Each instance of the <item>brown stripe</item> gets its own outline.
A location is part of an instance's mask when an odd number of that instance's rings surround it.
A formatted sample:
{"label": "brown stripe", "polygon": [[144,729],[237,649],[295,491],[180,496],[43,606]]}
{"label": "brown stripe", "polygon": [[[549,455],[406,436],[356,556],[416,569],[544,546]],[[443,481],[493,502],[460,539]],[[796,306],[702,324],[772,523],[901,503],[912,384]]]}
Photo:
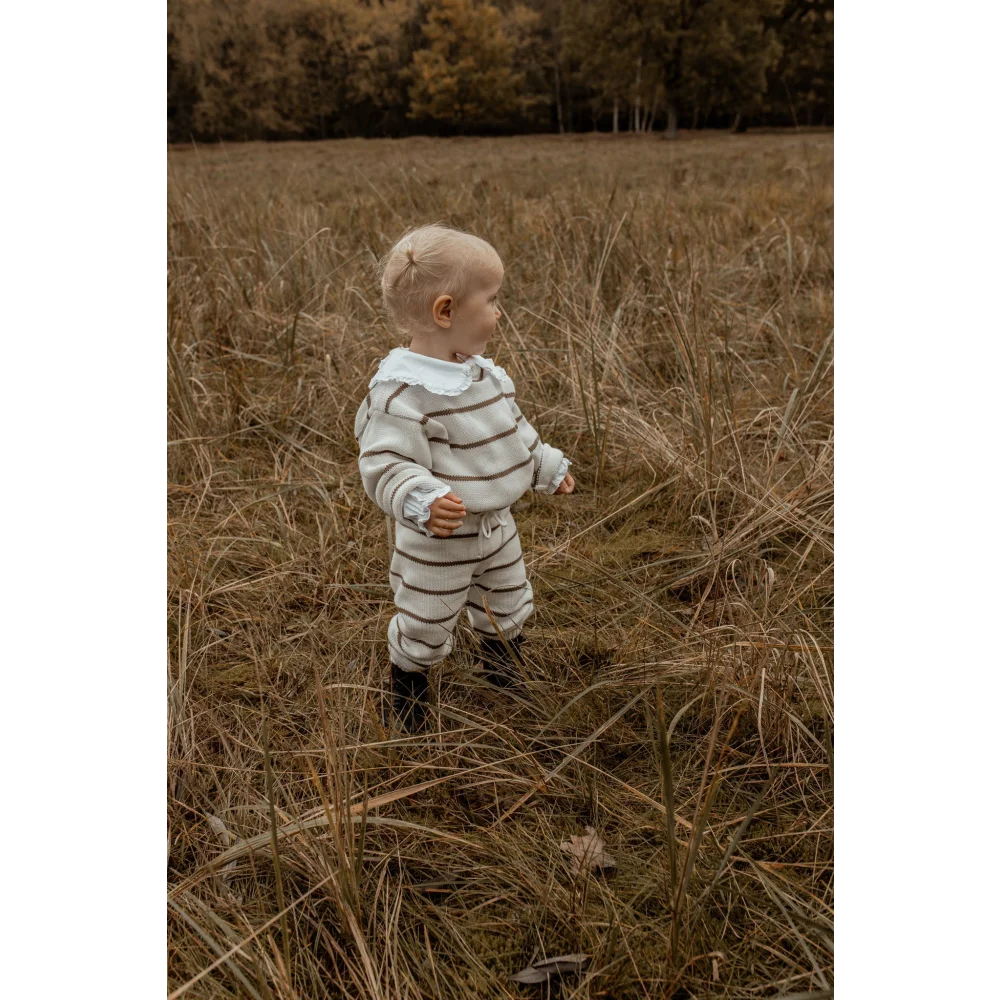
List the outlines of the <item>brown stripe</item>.
{"label": "brown stripe", "polygon": [[474,580],[480,579],[484,576],[493,571],[508,568],[514,565],[523,558],[523,554],[510,562],[492,567],[483,571],[481,574],[475,574],[470,578]]}
{"label": "brown stripe", "polygon": [[421,423],[426,423],[429,418],[458,413],[468,412],[480,409],[488,406],[499,401],[504,398],[505,394],[500,393],[495,396],[481,402],[462,407],[450,408],[431,412],[424,415],[421,419]]}
{"label": "brown stripe", "polygon": [[365,422],[362,428],[361,434],[356,436],[356,440],[360,445],[361,438],[363,437],[372,416],[370,410],[366,415]]}
{"label": "brown stripe", "polygon": [[517,532],[515,529],[512,534],[496,549],[488,555],[482,557],[482,561],[485,561],[498,553],[511,542],[515,539],[519,537]]}
{"label": "brown stripe", "polygon": [[[499,634],[496,631],[490,630],[484,630],[477,627],[473,626],[474,631],[480,634],[493,637],[497,636]],[[506,632],[501,633],[509,640],[512,637]]]}
{"label": "brown stripe", "polygon": [[[447,536],[434,536],[437,540],[446,541],[454,539],[469,538],[475,537],[480,533],[478,532],[454,534]],[[397,523],[415,532],[423,537],[428,537],[422,530],[405,522],[407,521],[398,520]]]}
{"label": "brown stripe", "polygon": [[412,619],[428,624],[439,624],[443,622],[450,621],[458,615],[462,609],[460,609],[449,615],[438,619],[428,619],[400,607],[398,612]]}
{"label": "brown stripe", "polygon": [[410,560],[427,566],[444,567],[474,564],[480,563],[489,559],[498,553],[513,540],[518,537],[516,531],[503,543],[490,553],[481,557],[470,559],[442,562],[426,560],[412,555],[402,550],[398,546],[394,546],[394,551],[404,557]]}
{"label": "brown stripe", "polygon": [[385,405],[385,412],[389,413],[389,406],[393,399],[409,386],[405,382],[387,398]]}
{"label": "brown stripe", "polygon": [[400,488],[408,482],[414,479],[419,478],[420,474],[416,473],[402,480],[394,489],[389,501],[390,508],[392,506],[394,499]]}
{"label": "brown stripe", "polygon": [[470,449],[479,447],[496,441],[513,434],[517,433],[518,429],[516,424],[510,428],[490,437],[476,441],[462,444],[450,442],[444,438],[431,437],[427,440],[431,442],[450,444],[452,449]]}
{"label": "brown stripe", "polygon": [[401,463],[394,462],[378,470],[375,493],[377,501],[380,494],[384,494],[384,490],[391,481],[391,477],[386,478],[386,473]]}
{"label": "brown stripe", "polygon": [[[533,598],[528,598],[510,612],[504,612],[490,608],[495,617],[511,617],[527,605],[533,603]],[[479,611],[485,615],[486,613],[485,608],[472,601],[466,601],[466,607],[471,607]]]}
{"label": "brown stripe", "polygon": [[370,410],[371,406],[371,395],[370,390],[366,395],[366,401],[368,409]]}
{"label": "brown stripe", "polygon": [[366,457],[384,454],[390,454],[415,464],[420,464],[416,459],[402,454],[390,449],[382,449],[380,450],[371,450],[364,452],[359,456],[359,460]]}
{"label": "brown stripe", "polygon": [[439,567],[446,567],[473,564],[480,562],[482,560],[478,558],[464,560],[439,562],[421,559],[405,552],[395,546],[393,551],[412,561],[423,565]]}
{"label": "brown stripe", "polygon": [[522,468],[534,460],[530,455],[529,458],[506,469],[490,475],[481,476],[471,475],[459,475],[440,470],[432,469],[431,474],[450,481],[492,481],[503,477]]}
{"label": "brown stripe", "polygon": [[516,394],[516,393],[512,391],[513,392],[505,393],[503,394],[505,398],[513,398]]}
{"label": "brown stripe", "polygon": [[485,587],[477,584],[473,584],[481,591],[487,593],[501,593],[517,591],[525,589],[527,586],[527,579],[523,582],[516,586],[496,588]]}
{"label": "brown stripe", "polygon": [[417,642],[431,649],[438,649],[445,645],[449,640],[447,639],[443,642],[439,644],[432,644],[416,637],[411,637],[403,631],[397,621],[397,630],[401,636],[411,642]]}
{"label": "brown stripe", "polygon": [[516,418],[517,423],[518,422],[525,419],[523,415],[524,414],[518,414]]}
{"label": "brown stripe", "polygon": [[411,660],[415,662],[422,663],[426,666],[432,665],[437,661],[423,659],[404,651],[399,643],[394,644],[391,638],[388,641],[390,648],[395,650],[400,655],[406,659]]}
{"label": "brown stripe", "polygon": [[532,452],[540,444],[540,438],[536,433],[536,437],[533,443],[528,448],[529,452]]}
{"label": "brown stripe", "polygon": [[468,586],[459,587],[453,590],[434,590],[417,587],[406,582],[402,575],[390,570],[390,576],[394,576],[398,578],[406,589],[430,595],[441,596],[448,596],[468,590]]}

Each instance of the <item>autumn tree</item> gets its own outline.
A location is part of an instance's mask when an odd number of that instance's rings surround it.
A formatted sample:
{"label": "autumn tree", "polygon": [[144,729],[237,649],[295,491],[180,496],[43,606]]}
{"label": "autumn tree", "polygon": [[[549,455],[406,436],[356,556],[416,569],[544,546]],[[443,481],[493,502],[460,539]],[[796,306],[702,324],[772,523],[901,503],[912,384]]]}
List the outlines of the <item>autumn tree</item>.
{"label": "autumn tree", "polygon": [[731,116],[734,129],[745,130],[752,115],[762,109],[768,85],[768,76],[780,57],[781,45],[773,28],[768,25],[768,20],[780,7],[784,0],[712,0],[694,10],[691,25],[692,32],[683,66],[684,79],[688,98],[696,105]]}
{"label": "autumn tree", "polygon": [[168,26],[174,38],[173,58],[188,67],[197,96],[191,112],[191,127],[198,133],[252,139],[299,133],[303,128],[301,108],[296,107],[296,98],[301,94],[304,75],[299,40],[291,30],[279,0],[215,0],[211,2],[173,4],[168,14]]}
{"label": "autumn tree", "polygon": [[737,116],[743,116],[760,107],[767,87],[767,74],[775,65],[781,49],[767,20],[784,0],[630,0],[629,6],[634,6],[636,19],[643,25],[642,49],[656,66],[667,111],[667,135],[676,136],[681,110],[693,111],[704,103]]}
{"label": "autumn tree", "polygon": [[375,6],[344,0],[173,0],[168,7],[168,110],[184,139],[191,133],[229,138],[262,138],[295,135],[322,137],[376,132],[395,116],[397,129],[405,119],[406,93],[400,70],[410,59],[406,28],[419,12],[416,0],[384,0]]}
{"label": "autumn tree", "polygon": [[369,5],[350,0],[337,0],[350,9],[347,21],[347,67],[341,117],[344,134],[383,134],[404,128],[408,103],[406,67],[410,64],[414,48],[417,43],[420,5],[413,0],[383,0]]}
{"label": "autumn tree", "polygon": [[567,131],[604,124],[644,132],[665,116],[668,134],[676,134],[681,115],[692,125],[729,123],[743,129],[751,121],[826,120],[832,113],[833,0],[167,0],[168,138],[260,139],[402,134],[415,131]]}
{"label": "autumn tree", "polygon": [[[490,3],[471,0],[435,0],[428,7],[422,30],[426,46],[415,50],[409,73],[409,117],[413,119],[431,119],[462,130],[485,126],[497,126],[528,111],[536,102],[535,96],[524,93],[525,72],[514,68],[517,57],[517,36],[510,33],[499,9]],[[529,21],[526,11],[522,16]]]}
{"label": "autumn tree", "polygon": [[625,111],[624,128],[642,132],[651,127],[662,93],[653,42],[655,34],[649,19],[654,9],[648,0],[623,0],[615,5],[602,0],[577,0],[576,4],[562,8],[562,26],[563,50],[574,81],[587,90],[596,116],[604,109],[611,109],[613,131],[618,131],[621,108]]}
{"label": "autumn tree", "polygon": [[833,0],[787,0],[769,21],[782,47],[781,57],[769,77],[769,84],[765,107],[775,117],[790,114],[794,124],[811,124],[833,114],[833,78],[834,12]]}
{"label": "autumn tree", "polygon": [[339,121],[349,106],[348,87],[351,74],[351,48],[354,25],[350,23],[352,11],[343,3],[294,2],[282,14],[291,20],[300,42],[299,55],[303,72],[299,97],[300,112],[308,130],[322,138],[339,131]]}

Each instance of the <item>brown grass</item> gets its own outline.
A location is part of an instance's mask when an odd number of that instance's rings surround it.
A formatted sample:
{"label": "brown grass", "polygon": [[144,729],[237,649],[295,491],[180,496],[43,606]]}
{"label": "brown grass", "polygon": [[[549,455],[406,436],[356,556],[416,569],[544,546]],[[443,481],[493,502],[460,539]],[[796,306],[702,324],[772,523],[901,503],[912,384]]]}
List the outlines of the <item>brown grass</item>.
{"label": "brown grass", "polygon": [[[546,996],[508,978],[536,959],[586,952],[584,969],[549,985],[564,998],[832,996],[832,134],[776,134],[673,142],[625,137],[364,141],[199,148],[169,157],[169,979],[174,997],[347,998]],[[371,264],[406,225],[439,219],[473,230],[494,242],[507,264],[501,326],[489,352],[511,375],[534,426],[573,458],[578,491],[568,497],[526,495],[515,510],[538,607],[526,630],[531,683],[521,696],[489,690],[474,669],[474,637],[462,622],[453,656],[432,676],[433,724],[427,736],[404,738],[379,723],[390,600],[386,519],[361,490],[351,421],[377,360],[399,341],[385,324]],[[576,877],[559,843],[595,827],[618,867]]]}

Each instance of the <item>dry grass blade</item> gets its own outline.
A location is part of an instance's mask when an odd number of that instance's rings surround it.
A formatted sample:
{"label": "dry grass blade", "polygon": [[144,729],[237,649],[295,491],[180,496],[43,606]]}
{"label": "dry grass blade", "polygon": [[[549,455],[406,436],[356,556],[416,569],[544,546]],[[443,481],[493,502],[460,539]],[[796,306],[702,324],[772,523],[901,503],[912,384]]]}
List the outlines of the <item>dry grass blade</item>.
{"label": "dry grass blade", "polygon": [[482,597],[483,608],[496,633],[500,638],[507,656],[521,676],[522,681],[524,679],[523,668],[519,655],[510,642],[498,623],[489,605],[489,600],[484,593]]}
{"label": "dry grass blade", "polygon": [[566,972],[579,972],[590,957],[586,954],[572,954],[559,956],[532,964],[510,977],[513,981],[525,984],[537,984],[546,982],[554,975],[560,975]]}
{"label": "dry grass blade", "polygon": [[829,983],[821,965],[813,951],[799,929],[794,918],[789,913],[788,908],[781,898],[782,893],[773,888],[766,874],[759,865],[755,865],[762,883],[771,899],[777,904],[786,918],[789,926],[802,949],[812,965],[813,971],[819,981],[825,988],[829,988]]}
{"label": "dry grass blade", "polygon": [[832,989],[823,989],[818,991],[804,992],[797,992],[793,994],[782,993],[775,996],[773,1000],[832,1000],[834,994]]}
{"label": "dry grass blade", "polygon": [[[321,806],[320,809],[304,816],[301,820],[286,824],[275,830],[241,842],[218,855],[210,862],[211,868],[232,861],[269,844],[272,840],[279,841],[297,833],[319,828],[327,824],[330,820]],[[363,815],[372,810],[410,797],[449,780],[454,780],[454,776],[446,776],[385,793],[372,799],[367,799],[350,807],[350,815],[359,821]],[[440,834],[447,839],[457,839],[445,834]],[[372,822],[373,818],[368,816],[367,821]]]}
{"label": "dry grass blade", "polygon": [[549,781],[557,775],[616,722],[621,718],[638,702],[646,695],[647,690],[643,689],[622,708],[593,732],[581,743],[576,746],[570,753],[566,754],[557,766],[545,774],[532,789],[523,796],[500,817],[496,821],[494,825],[498,825],[510,817],[534,795],[546,786]]}
{"label": "dry grass blade", "polygon": [[217,957],[217,962],[213,967],[224,964],[227,970],[246,991],[248,995],[257,1000],[261,1000],[260,994],[249,982],[233,961],[234,951],[225,952],[218,942],[188,914],[176,900],[168,900],[168,904],[178,916],[188,924]]}
{"label": "dry grass blade", "polygon": [[275,877],[277,904],[281,918],[281,929],[285,960],[285,967],[290,978],[292,973],[287,917],[285,911],[282,873],[278,845],[278,833],[274,799],[274,787],[269,748],[269,728],[267,716],[265,714],[262,729],[262,744],[265,770],[267,803],[270,823],[269,840],[271,848]]}
{"label": "dry grass blade", "polygon": [[712,891],[725,871],[726,867],[736,848],[740,839],[744,834],[752,821],[765,797],[770,790],[778,774],[775,768],[749,807],[743,819],[731,838],[714,876],[703,892],[699,900],[699,905]]}
{"label": "dry grass blade", "polygon": [[[662,697],[662,691],[657,689],[657,728],[659,747],[665,830],[668,848],[669,868],[669,895],[672,900],[677,897],[677,850],[673,774],[669,746],[669,734],[666,727]],[[671,730],[684,710],[682,708],[672,723]],[[693,704],[692,700],[685,708]]]}
{"label": "dry grass blade", "polygon": [[[235,955],[239,953],[271,926],[303,902],[309,896],[323,887],[326,881],[325,879],[313,886],[280,912],[276,914],[254,932],[232,947],[209,966],[198,972],[196,976],[168,995],[167,1000],[176,1000],[183,995],[193,986],[204,978],[221,965],[227,962]],[[168,905],[174,905],[169,900]]]}
{"label": "dry grass blade", "polygon": [[[235,839],[220,816],[210,815],[207,819],[209,827],[216,835],[224,849],[231,847]],[[232,881],[237,862],[233,861],[225,866],[220,874],[224,891],[237,903],[242,902],[242,898],[232,891]]]}
{"label": "dry grass blade", "polygon": [[[555,995],[645,998],[672,990],[733,1000],[825,991],[833,982],[833,135],[803,130],[789,134],[659,138],[587,135],[239,144],[171,150],[168,167],[168,991],[173,997],[362,1000],[424,996],[452,1000],[529,992],[509,975],[540,955],[591,956],[577,978],[538,980]],[[384,313],[373,263],[407,225],[440,218],[490,239],[505,262],[502,318],[486,352],[515,379],[519,404],[542,438],[571,457],[577,489],[567,497],[528,492],[513,508],[536,609],[525,625],[524,683],[514,694],[482,684],[474,634],[460,615],[452,653],[431,671],[431,727],[405,738],[382,724],[393,527],[362,491],[352,422],[377,361],[401,342]],[[614,846],[614,878],[587,877],[566,850],[589,826]],[[485,605],[499,622],[506,594],[488,591]]]}

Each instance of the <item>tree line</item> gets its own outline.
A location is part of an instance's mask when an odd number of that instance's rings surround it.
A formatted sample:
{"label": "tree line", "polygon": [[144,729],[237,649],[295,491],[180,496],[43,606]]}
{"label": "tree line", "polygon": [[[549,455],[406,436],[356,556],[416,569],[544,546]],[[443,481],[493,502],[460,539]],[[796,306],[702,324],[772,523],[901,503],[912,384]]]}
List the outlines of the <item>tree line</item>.
{"label": "tree line", "polygon": [[725,127],[741,130],[751,125],[830,125],[833,121],[833,0],[261,0],[168,0],[168,141],[270,139],[590,131],[675,132],[680,128]]}

